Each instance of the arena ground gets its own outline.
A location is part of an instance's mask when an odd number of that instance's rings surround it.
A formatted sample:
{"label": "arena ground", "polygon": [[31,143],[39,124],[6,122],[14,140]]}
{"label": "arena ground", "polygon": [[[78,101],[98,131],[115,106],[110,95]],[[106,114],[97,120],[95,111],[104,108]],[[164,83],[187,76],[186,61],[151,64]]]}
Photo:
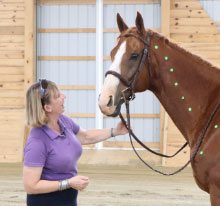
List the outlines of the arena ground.
{"label": "arena ground", "polygon": [[[162,206],[209,206],[209,195],[198,188],[192,176],[191,168],[187,168],[178,175],[168,177],[157,174],[142,166],[143,165],[134,167],[130,166],[109,166],[79,165],[79,174],[84,175],[89,177],[90,183],[86,190],[79,192],[78,205],[81,206]],[[0,206],[25,206],[25,194],[22,182],[22,164],[0,164]],[[159,168],[168,171],[174,170],[177,168]]]}

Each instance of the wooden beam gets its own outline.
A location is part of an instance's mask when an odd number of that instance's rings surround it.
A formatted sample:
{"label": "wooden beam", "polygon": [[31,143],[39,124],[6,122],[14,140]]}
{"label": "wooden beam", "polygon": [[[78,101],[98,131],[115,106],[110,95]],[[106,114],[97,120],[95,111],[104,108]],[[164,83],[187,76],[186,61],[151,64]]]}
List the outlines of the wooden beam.
{"label": "wooden beam", "polygon": [[[103,147],[119,148],[131,148],[131,144],[130,142],[114,141],[104,141],[103,143]],[[146,146],[150,148],[159,149],[159,144],[161,143],[157,142],[143,142]],[[144,148],[137,143],[137,142],[133,142],[134,147],[137,148]]]}
{"label": "wooden beam", "polygon": [[0,3],[0,12],[5,11],[16,11],[14,10],[19,11],[24,11],[24,3],[22,2],[18,3],[20,2],[13,3],[5,2],[4,3]]}
{"label": "wooden beam", "polygon": [[38,0],[38,5],[92,5],[96,4],[96,0],[82,0],[84,1],[80,0]]}
{"label": "wooden beam", "polygon": [[24,19],[18,19],[12,18],[14,19],[0,19],[0,26],[24,26]]}
{"label": "wooden beam", "polygon": [[[7,97],[5,98],[0,98],[0,107],[9,108],[13,108],[11,107],[16,108],[24,108],[24,98],[19,98],[15,97],[17,98],[11,98]],[[19,121],[21,121],[20,119]],[[22,151],[22,148],[21,149]]]}
{"label": "wooden beam", "polygon": [[22,35],[0,35],[0,43],[23,43],[24,45],[24,36]]}
{"label": "wooden beam", "polygon": [[95,90],[96,88],[96,86],[90,85],[58,85],[58,89],[59,88],[62,90]]}
{"label": "wooden beam", "polygon": [[181,2],[179,1],[186,2],[198,2],[198,0],[171,0],[174,2]]}
{"label": "wooden beam", "polygon": [[[69,29],[63,28],[40,28],[36,31],[38,31],[38,33],[95,33],[96,31],[96,29],[94,28],[67,28]],[[119,32],[118,28],[104,28],[103,31],[105,33],[119,33]],[[160,32],[160,28],[150,28],[153,30],[157,32]],[[146,29],[148,29],[147,27]]]}
{"label": "wooden beam", "polygon": [[[38,3],[38,5],[92,5],[96,4],[96,0],[62,0],[39,0]],[[105,4],[122,5],[130,5],[145,4],[160,4],[160,0],[104,0],[103,3]]]}
{"label": "wooden beam", "polygon": [[24,35],[24,26],[15,26],[17,27],[13,26],[0,26],[0,35]]}
{"label": "wooden beam", "polygon": [[24,94],[23,90],[15,90],[17,91],[11,90],[1,90],[0,94],[0,98],[13,98],[11,97],[15,98],[13,97],[18,98],[24,98]]}
{"label": "wooden beam", "polygon": [[24,89],[24,83],[22,82],[0,82],[0,90],[17,90],[21,91],[19,90],[23,91]]}
{"label": "wooden beam", "polygon": [[38,33],[95,33],[96,31],[96,29],[94,28],[66,28],[68,29],[62,28],[40,28],[36,31],[38,31]]}
{"label": "wooden beam", "polygon": [[179,42],[192,43],[213,43],[220,42],[220,35],[219,33],[217,34],[171,34],[171,35],[170,39],[171,38]]}
{"label": "wooden beam", "polygon": [[220,21],[216,22],[214,22],[215,27],[216,26],[220,26]]}
{"label": "wooden beam", "polygon": [[11,52],[11,50],[16,51],[23,51],[24,49],[24,42],[19,43],[15,42],[11,43],[0,43],[0,51],[6,51],[10,50]]}
{"label": "wooden beam", "polygon": [[183,0],[174,1],[172,0],[171,3],[171,9],[192,9],[196,10],[194,9],[198,10],[203,9],[202,5],[198,2],[200,1],[194,2],[196,1],[181,1]]}
{"label": "wooden beam", "polygon": [[11,75],[9,74],[17,75],[15,74],[19,75],[23,75],[24,73],[24,67],[16,67],[18,66],[14,67],[0,66],[0,75]]}
{"label": "wooden beam", "polygon": [[188,49],[195,51],[207,51],[205,52],[210,51],[210,52],[215,51],[220,52],[220,41],[219,43],[217,42],[213,43],[181,43],[181,47],[182,46]]}
{"label": "wooden beam", "polygon": [[11,60],[7,59],[0,59],[0,66],[16,66],[20,67],[24,65],[24,59],[9,59]]}
{"label": "wooden beam", "polygon": [[149,4],[160,4],[161,0],[103,0],[103,3],[106,4],[121,5],[131,5],[144,4],[142,5]]}
{"label": "wooden beam", "polygon": [[12,11],[1,11],[0,14],[0,19],[21,19],[19,18],[24,19],[24,11],[10,10]]}
{"label": "wooden beam", "polygon": [[[38,56],[38,60],[41,61],[46,61],[44,60],[49,61],[95,61],[96,59],[96,57],[94,56]],[[105,56],[104,55],[103,60],[111,60],[111,57],[109,56]]]}
{"label": "wooden beam", "polygon": [[[10,74],[1,74],[0,77],[0,83],[7,82],[5,83],[16,82],[24,82],[24,75],[22,74],[16,74],[18,75]],[[9,68],[11,67],[6,67]]]}
{"label": "wooden beam", "polygon": [[166,112],[163,106],[161,104],[160,107],[160,152],[163,153],[165,152],[163,151],[165,142],[164,139],[164,134],[165,118],[165,114]]}
{"label": "wooden beam", "polygon": [[[162,148],[161,152],[164,154],[168,153],[167,152],[167,143],[168,127],[168,120],[169,116],[168,116],[167,112],[165,112],[164,117],[164,122],[163,133],[163,137],[162,146],[161,144]],[[166,166],[166,158],[164,157],[162,157],[162,166]]]}
{"label": "wooden beam", "polygon": [[4,51],[5,50],[1,51],[0,49],[0,59],[24,59],[24,51],[15,51],[11,50],[7,51],[8,50]]}
{"label": "wooden beam", "polygon": [[219,32],[218,28],[214,26],[197,26],[191,25],[193,26],[172,26],[170,30],[170,33],[175,34],[218,34]]}
{"label": "wooden beam", "polygon": [[177,10],[175,9],[170,11],[170,15],[171,17],[182,18],[189,18],[190,21],[190,18],[203,18],[201,17],[205,18],[209,17],[208,15],[203,9],[199,10]]}
{"label": "wooden beam", "polygon": [[44,61],[42,60],[53,61],[95,61],[96,59],[96,57],[94,56],[38,56],[38,60]]}
{"label": "wooden beam", "polygon": [[[24,0],[25,2],[25,54],[24,75],[24,92],[25,94],[27,90],[34,81],[36,78],[36,1],[38,0]],[[23,148],[25,143],[26,136],[25,132],[29,129],[24,126],[23,129],[22,139],[21,144],[21,148]],[[25,102],[26,100],[24,97],[23,99],[23,103],[25,106]],[[21,159],[23,159],[23,150],[21,153]]]}
{"label": "wooden beam", "polygon": [[25,92],[34,81],[36,77],[35,71],[36,73],[36,0],[31,0],[33,1],[27,0],[25,0],[25,47],[25,55],[24,74],[24,81],[25,91],[24,89]]}
{"label": "wooden beam", "polygon": [[[149,119],[154,118],[160,118],[160,114],[130,114],[131,118],[151,118]],[[122,114],[123,117],[126,117],[126,114]]]}
{"label": "wooden beam", "polygon": [[2,3],[24,3],[24,0],[1,0]]}
{"label": "wooden beam", "polygon": [[[78,118],[95,118],[95,113],[67,113],[65,114],[71,117]],[[144,118],[142,119],[147,118],[158,118],[161,116],[158,114],[130,114],[131,118]],[[126,114],[122,114],[124,118],[125,116],[126,118]],[[110,117],[104,116],[104,118],[108,118]]]}
{"label": "wooden beam", "polygon": [[163,1],[163,0],[161,2],[161,33],[168,38],[170,37],[170,0]]}
{"label": "wooden beam", "polygon": [[172,17],[171,20],[171,26],[210,26],[214,25],[214,23],[209,17],[205,18],[178,18]]}

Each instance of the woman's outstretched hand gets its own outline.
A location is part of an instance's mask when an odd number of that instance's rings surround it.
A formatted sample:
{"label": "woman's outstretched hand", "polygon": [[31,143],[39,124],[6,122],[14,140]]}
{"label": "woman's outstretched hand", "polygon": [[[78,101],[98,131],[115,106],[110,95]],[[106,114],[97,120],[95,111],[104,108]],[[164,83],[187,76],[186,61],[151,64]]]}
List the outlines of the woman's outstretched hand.
{"label": "woman's outstretched hand", "polygon": [[113,130],[114,136],[123,135],[128,133],[128,131],[126,127],[125,126],[121,120]]}

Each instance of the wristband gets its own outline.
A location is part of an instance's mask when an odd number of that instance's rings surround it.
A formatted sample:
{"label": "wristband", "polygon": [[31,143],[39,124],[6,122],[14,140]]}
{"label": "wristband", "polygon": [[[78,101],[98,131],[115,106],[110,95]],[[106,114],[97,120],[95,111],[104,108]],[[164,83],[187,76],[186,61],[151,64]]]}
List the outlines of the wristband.
{"label": "wristband", "polygon": [[61,191],[71,188],[69,179],[65,179],[67,180],[60,180],[58,183],[59,191]]}
{"label": "wristband", "polygon": [[115,137],[114,133],[113,132],[113,128],[111,128],[111,137]]}

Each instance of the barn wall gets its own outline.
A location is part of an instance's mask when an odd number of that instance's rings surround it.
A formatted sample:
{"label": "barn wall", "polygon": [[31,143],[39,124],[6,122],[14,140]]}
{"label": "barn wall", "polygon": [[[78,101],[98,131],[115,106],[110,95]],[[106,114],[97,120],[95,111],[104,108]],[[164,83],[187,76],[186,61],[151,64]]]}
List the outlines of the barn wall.
{"label": "barn wall", "polygon": [[0,162],[17,162],[22,160],[23,139],[23,135],[24,103],[24,63],[25,37],[24,35],[25,31],[24,27],[25,23],[25,4],[24,0],[2,0],[0,3]]}
{"label": "barn wall", "polygon": [[[35,44],[36,38],[36,27],[35,23],[36,11],[36,2],[28,0],[1,0],[0,5],[0,105],[0,162],[18,162],[22,161],[22,156],[24,139],[27,135],[29,130],[24,127],[24,115],[25,93],[30,84],[36,80],[36,48]],[[174,40],[187,49],[206,58],[216,65],[220,65],[219,55],[220,47],[220,36],[219,29],[220,25],[219,8],[218,1],[198,0],[166,0],[161,2],[161,28],[155,28],[168,37]],[[107,142],[103,145],[110,150],[84,150],[84,154],[81,160],[82,163],[119,164],[138,164],[139,162],[132,151],[124,150],[128,146],[124,137],[117,141]],[[147,119],[154,117],[156,121],[160,120],[160,139],[156,135],[156,139],[152,132],[151,147],[159,149],[159,140],[160,142],[160,151],[170,154],[177,150],[184,142],[184,139],[176,128],[172,121],[161,107],[159,116],[146,115]],[[182,153],[176,159],[168,160],[163,159],[162,164],[169,166],[177,166],[182,165],[189,159],[189,148]],[[72,2],[77,2],[83,4],[95,4],[94,0],[81,1],[69,0],[39,0],[38,4],[63,4],[64,2],[68,5]],[[107,28],[108,22],[104,22],[106,26],[105,35],[109,42],[114,39],[117,32],[114,25]],[[105,0],[104,4],[119,4],[123,11],[123,5],[129,4],[135,8],[137,1],[121,1]],[[153,156],[145,152],[140,151],[148,160],[161,165],[161,159]],[[69,92],[71,89],[82,90],[82,87],[75,87],[58,81],[61,86]],[[69,115],[83,123],[83,113],[69,112]],[[91,127],[94,126],[94,109],[90,114],[88,109],[87,113],[90,117]],[[109,64],[107,54],[110,50],[106,44],[105,59],[105,67]],[[155,4],[155,0],[138,0],[139,3]],[[114,121],[105,119],[105,127],[115,123]],[[87,88],[90,92],[96,88],[90,84]],[[137,97],[144,102],[146,97]],[[115,147],[119,147],[120,151],[114,151]],[[146,26],[150,27],[151,22],[148,22]],[[90,30],[89,33],[94,33],[94,30]],[[40,33],[46,33],[44,29]],[[134,107],[134,113],[138,113]],[[52,61],[45,59],[41,61]],[[126,9],[124,15],[127,16]],[[41,72],[37,76],[41,77]],[[158,113],[158,107],[155,111]],[[108,35],[114,36],[109,38]],[[86,55],[90,56],[90,52]],[[91,61],[95,61],[93,57]]]}

